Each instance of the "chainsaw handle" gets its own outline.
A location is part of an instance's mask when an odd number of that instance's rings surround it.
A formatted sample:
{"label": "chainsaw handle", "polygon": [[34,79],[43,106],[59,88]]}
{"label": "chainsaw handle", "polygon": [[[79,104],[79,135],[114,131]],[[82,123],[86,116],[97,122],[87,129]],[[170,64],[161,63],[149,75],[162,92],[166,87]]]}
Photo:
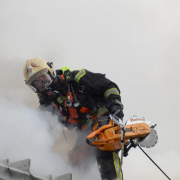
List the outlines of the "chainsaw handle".
{"label": "chainsaw handle", "polygon": [[123,123],[123,121],[118,117],[114,115],[110,114],[109,118],[110,116],[110,118],[114,123],[122,128],[121,133],[121,147],[122,145],[121,149],[121,153],[120,164],[120,168],[118,172],[118,177],[119,175],[122,170],[123,159],[124,153],[125,138],[126,127]]}
{"label": "chainsaw handle", "polygon": [[110,118],[114,123],[122,128],[126,129],[125,125],[124,125],[122,120],[118,117],[114,115],[110,114],[109,116]]}

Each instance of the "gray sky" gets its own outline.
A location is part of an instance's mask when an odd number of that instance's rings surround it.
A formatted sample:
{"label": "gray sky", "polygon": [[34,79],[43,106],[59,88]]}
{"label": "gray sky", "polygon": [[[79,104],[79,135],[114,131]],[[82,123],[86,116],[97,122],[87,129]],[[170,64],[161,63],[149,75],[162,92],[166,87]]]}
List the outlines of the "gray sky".
{"label": "gray sky", "polygon": [[[38,101],[35,94],[24,85],[23,68],[27,58],[41,57],[49,61],[53,61],[56,69],[66,66],[76,69],[86,68],[91,71],[105,73],[107,77],[117,83],[121,90],[122,101],[125,107],[124,112],[125,114],[124,121],[134,115],[138,115],[143,116],[157,124],[157,130],[159,138],[158,144],[153,148],[145,150],[153,159],[171,178],[175,180],[180,178],[180,174],[178,170],[180,165],[180,155],[179,151],[180,146],[177,137],[180,135],[179,130],[179,114],[180,88],[179,81],[180,75],[179,71],[180,45],[180,1],[174,0],[153,0],[149,1],[135,0],[122,1],[114,0],[23,0],[10,1],[0,0],[0,60],[1,64],[0,68],[1,76],[0,80],[1,86],[0,90],[2,98],[0,105],[5,112],[10,112],[16,115],[15,120],[20,124],[17,111],[21,114],[23,108],[18,108],[13,104],[16,102],[35,109],[38,105]],[[125,180],[165,179],[165,177],[145,156],[140,150],[136,148],[130,151],[129,156],[125,158],[123,166]],[[3,113],[3,119],[12,119]],[[11,104],[11,110],[3,104]],[[20,156],[17,158],[9,154],[14,160],[19,160]],[[4,158],[0,153],[0,159]],[[32,159],[38,156],[28,157]],[[48,147],[52,147],[49,142]],[[2,119],[1,124],[5,123]],[[13,129],[16,129],[15,124]]]}

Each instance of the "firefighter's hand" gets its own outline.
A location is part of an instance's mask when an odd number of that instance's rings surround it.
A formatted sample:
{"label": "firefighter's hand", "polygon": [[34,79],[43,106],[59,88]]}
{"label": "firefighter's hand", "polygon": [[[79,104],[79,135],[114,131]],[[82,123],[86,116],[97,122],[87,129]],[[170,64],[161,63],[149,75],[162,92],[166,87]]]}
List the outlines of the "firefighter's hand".
{"label": "firefighter's hand", "polygon": [[56,100],[59,96],[59,95],[56,91],[50,90],[48,91],[47,92],[48,97],[52,102],[55,98]]}
{"label": "firefighter's hand", "polygon": [[123,110],[119,107],[121,106],[113,105],[112,105],[110,109],[110,113],[113,114],[117,112],[118,109],[118,114],[115,115],[121,119],[124,117]]}

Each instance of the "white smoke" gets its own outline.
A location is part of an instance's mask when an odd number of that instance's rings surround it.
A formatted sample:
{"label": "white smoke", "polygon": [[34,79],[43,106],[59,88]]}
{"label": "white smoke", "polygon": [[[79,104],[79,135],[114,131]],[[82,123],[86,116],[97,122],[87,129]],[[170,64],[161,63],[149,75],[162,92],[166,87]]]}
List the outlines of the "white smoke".
{"label": "white smoke", "polygon": [[[9,101],[0,95],[0,102],[1,114],[0,125],[1,123],[0,132],[0,159],[3,160],[8,159],[12,162],[21,160],[26,159],[31,159],[31,165],[30,170],[32,174],[43,177],[47,175],[53,175],[53,177],[61,175],[69,172],[73,173],[73,179],[81,179],[79,173],[71,168],[67,163],[65,157],[61,157],[61,155],[54,152],[53,151],[56,138],[61,138],[62,133],[62,129],[58,129],[58,132],[54,133],[49,132],[53,125],[57,123],[57,117],[48,112],[43,113],[36,110],[28,107],[24,105],[18,101]],[[63,146],[63,143],[59,142],[58,146]],[[92,179],[92,176],[88,178]],[[63,152],[67,154],[67,152]]]}
{"label": "white smoke", "polygon": [[[11,131],[6,125],[5,120],[10,123],[11,119],[10,114],[17,122],[20,117],[20,122],[25,123],[20,115],[27,111],[28,116],[26,120],[30,128],[27,132],[31,132],[36,122],[42,127],[36,132],[38,137],[43,139],[43,136],[47,138],[46,144],[41,144],[46,150],[39,147],[46,155],[50,153],[49,162],[61,167],[61,158],[50,151],[52,148],[54,140],[47,130],[48,126],[35,111],[28,107],[38,107],[38,101],[36,96],[24,85],[22,71],[26,58],[42,57],[48,61],[53,61],[56,69],[65,66],[69,66],[73,69],[78,69],[85,68],[95,72],[99,72],[106,73],[108,78],[116,82],[119,86],[121,90],[122,101],[125,107],[125,120],[134,115],[144,116],[148,119],[158,124],[156,128],[159,138],[158,144],[154,147],[146,150],[153,159],[171,178],[176,180],[180,179],[178,170],[176,168],[180,166],[179,155],[179,145],[177,137],[179,137],[179,111],[180,87],[178,83],[180,78],[179,67],[179,57],[180,59],[179,46],[180,39],[179,32],[179,20],[180,16],[179,12],[180,2],[176,0],[166,1],[162,0],[138,1],[128,1],[90,0],[86,1],[82,0],[62,0],[44,1],[40,0],[12,1],[0,0],[0,20],[1,24],[0,33],[0,70],[1,74],[0,81],[1,86],[0,90],[2,102],[1,105],[2,118],[0,128],[7,129],[0,132],[2,144],[7,145],[8,149],[1,145],[1,150],[5,157],[10,159],[19,160],[19,153],[12,150],[10,143],[4,140],[8,137],[8,133],[14,132],[15,139],[11,142],[17,151],[22,152],[20,140],[22,140],[21,134],[28,138],[23,128],[26,125],[13,122],[15,124]],[[164,179],[164,176],[138,149],[130,150],[129,156],[124,159],[123,169],[124,173],[124,178],[128,180],[135,179],[141,180],[148,179]],[[29,148],[24,147],[28,151],[27,155],[22,153],[23,157],[32,159],[32,169],[33,163],[42,154],[38,152],[29,152]],[[56,151],[64,150],[69,151],[73,146],[66,148],[56,146]],[[32,144],[38,147],[38,142],[31,140]],[[52,174],[54,171],[50,166],[48,173]],[[31,116],[35,117],[39,120],[30,119]],[[60,171],[55,168],[58,175]],[[45,161],[42,157],[39,161]],[[6,149],[9,154],[5,155]],[[63,138],[57,142],[61,143]],[[72,137],[71,143],[75,141]],[[57,133],[57,137],[62,135]],[[29,155],[34,156],[34,158],[29,157]],[[91,170],[91,175],[95,172]],[[15,129],[20,129],[16,132]]]}
{"label": "white smoke", "polygon": [[[33,172],[44,175],[44,171],[49,174],[53,173],[57,174],[57,172],[63,172],[64,162],[61,157],[52,152],[53,144],[54,140],[52,136],[50,135],[49,130],[48,124],[45,122],[40,114],[38,114],[37,110],[29,108],[23,105],[17,101],[11,102],[7,100],[1,96],[0,99],[1,116],[0,125],[1,123],[0,139],[1,143],[0,144],[0,159],[9,159],[11,162],[29,158],[31,159],[32,165],[31,167]],[[51,116],[49,114],[46,118]]]}

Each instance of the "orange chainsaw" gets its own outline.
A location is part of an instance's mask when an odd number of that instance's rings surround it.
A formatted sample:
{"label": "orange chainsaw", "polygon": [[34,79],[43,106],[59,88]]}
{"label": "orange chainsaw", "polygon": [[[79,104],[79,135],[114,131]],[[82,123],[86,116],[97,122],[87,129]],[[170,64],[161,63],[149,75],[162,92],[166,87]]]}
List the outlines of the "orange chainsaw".
{"label": "orange chainsaw", "polygon": [[106,151],[114,151],[118,149],[122,149],[124,145],[127,147],[135,147],[136,145],[140,145],[140,146],[149,148],[154,146],[157,142],[158,139],[156,131],[154,130],[155,124],[142,117],[133,116],[132,118],[128,119],[124,126],[124,124],[123,123],[121,119],[116,116],[110,115],[111,116],[107,116],[101,117],[97,119],[92,123],[91,128],[93,132],[86,137],[86,141],[89,145],[97,147],[101,150]]}
{"label": "orange chainsaw", "polygon": [[127,157],[128,153],[128,152],[131,148],[132,147],[141,146],[149,148],[154,146],[157,142],[158,139],[156,131],[154,130],[155,124],[142,117],[133,116],[132,118],[128,119],[124,126],[124,124],[122,120],[116,116],[115,115],[119,113],[117,112],[113,115],[112,115],[101,117],[97,119],[92,123],[91,128],[93,132],[89,134],[86,138],[86,141],[89,145],[97,147],[101,150],[106,151],[110,151],[121,150],[120,166],[122,169],[123,160],[123,156]]}
{"label": "orange chainsaw", "polygon": [[140,117],[134,116],[126,121],[125,126],[123,123],[121,119],[114,115],[118,114],[118,112],[117,112],[113,115],[111,115],[98,118],[92,123],[91,128],[93,132],[89,134],[86,138],[86,142],[90,145],[96,147],[97,147],[101,150],[106,151],[110,151],[121,150],[120,167],[118,174],[119,174],[122,169],[123,160],[123,156],[127,157],[129,149],[132,147],[136,148],[134,147],[138,146],[145,154],[159,169],[166,177],[170,180],[170,179],[167,175],[144,151],[140,146],[149,148],[155,146],[158,140],[158,137],[156,132],[154,129],[156,125],[151,121],[150,121],[143,117]]}

